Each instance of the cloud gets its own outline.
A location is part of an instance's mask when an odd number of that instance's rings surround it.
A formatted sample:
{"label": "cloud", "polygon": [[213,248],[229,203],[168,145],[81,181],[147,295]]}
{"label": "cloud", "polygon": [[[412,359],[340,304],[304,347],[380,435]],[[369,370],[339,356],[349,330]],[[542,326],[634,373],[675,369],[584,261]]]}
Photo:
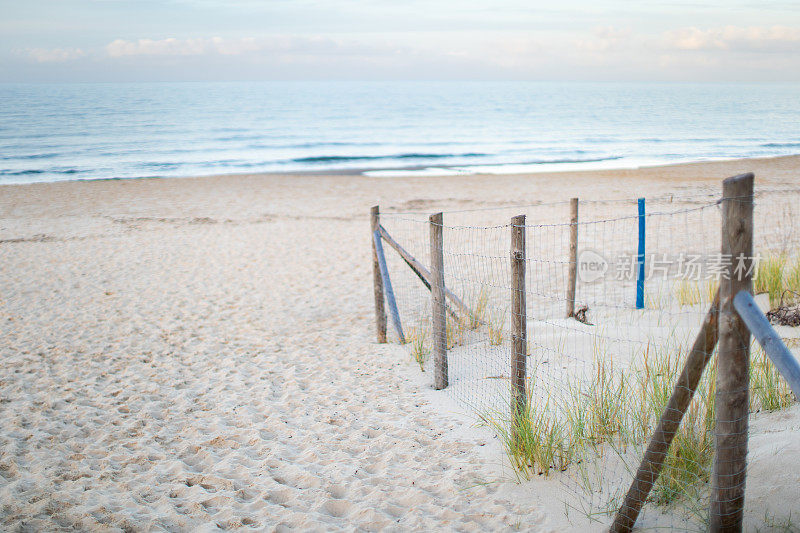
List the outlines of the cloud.
{"label": "cloud", "polygon": [[40,63],[63,62],[69,61],[83,57],[87,54],[81,48],[56,48],[52,49],[38,48],[28,48],[18,51],[27,56]]}
{"label": "cloud", "polygon": [[140,39],[136,41],[128,41],[120,39],[115,40],[106,46],[106,53],[111,57],[138,56],[193,56],[213,54],[228,55],[237,55],[261,49],[253,38],[232,39],[226,40],[219,37],[210,38],[192,38],[186,39],[168,38],[159,40],[147,39]]}
{"label": "cloud", "polygon": [[167,38],[162,40],[142,39],[135,41],[128,41],[120,39],[115,40],[106,46],[106,52],[111,57],[138,56],[142,55],[175,56],[184,56],[203,55],[217,51],[217,38],[203,39],[185,39]]}
{"label": "cloud", "polygon": [[697,51],[722,51],[779,53],[791,52],[800,53],[800,28],[782,26],[762,27],[748,27],[726,26],[727,27],[702,30],[694,27],[665,32],[664,39],[667,47],[680,50]]}
{"label": "cloud", "polygon": [[210,36],[125,39],[104,40],[107,44],[94,48],[17,49],[26,64],[17,68],[38,68],[42,72],[103,72],[97,78],[112,74],[125,79],[230,79],[365,79],[479,79],[738,79],[742,78],[797,79],[800,66],[800,29],[786,26],[729,26],[707,29],[689,27],[663,32],[606,25],[573,32],[552,31],[410,32],[332,33],[322,34],[292,33]]}
{"label": "cloud", "polygon": [[594,28],[592,37],[577,39],[574,45],[580,50],[591,53],[600,53],[627,48],[638,39],[629,29],[619,29],[611,26]]}
{"label": "cloud", "polygon": [[169,38],[159,40],[143,39],[132,41],[117,39],[107,45],[105,49],[108,56],[114,58],[130,56],[193,56],[216,55],[235,56],[261,52],[272,54],[307,55],[384,55],[396,52],[396,47],[380,43],[368,43],[352,40],[319,36],[302,36],[276,35],[266,38],[249,38],[226,39],[220,37],[179,39]]}

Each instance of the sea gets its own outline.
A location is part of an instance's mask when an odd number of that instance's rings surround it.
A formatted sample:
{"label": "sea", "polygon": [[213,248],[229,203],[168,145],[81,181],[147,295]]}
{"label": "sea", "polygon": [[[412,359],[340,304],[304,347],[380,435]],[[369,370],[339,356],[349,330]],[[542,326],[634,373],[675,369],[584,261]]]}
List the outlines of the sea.
{"label": "sea", "polygon": [[0,84],[0,183],[14,183],[275,172],[362,172],[374,176],[534,172],[539,171],[635,167],[684,162],[800,154],[800,84],[490,82],[347,82],[276,82],[49,84]]}

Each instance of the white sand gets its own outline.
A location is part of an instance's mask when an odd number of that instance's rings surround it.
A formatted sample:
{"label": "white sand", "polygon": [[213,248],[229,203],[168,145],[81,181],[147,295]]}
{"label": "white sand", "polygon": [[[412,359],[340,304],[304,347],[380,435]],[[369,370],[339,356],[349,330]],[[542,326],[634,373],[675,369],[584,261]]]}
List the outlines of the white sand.
{"label": "white sand", "polygon": [[[6,530],[94,529],[187,530],[222,528],[407,530],[584,529],[582,521],[567,522],[552,482],[537,480],[518,486],[501,468],[502,451],[490,432],[471,428],[445,393],[434,392],[402,347],[374,343],[367,211],[371,204],[452,208],[548,198],[630,196],[717,186],[721,177],[752,169],[772,185],[796,184],[800,157],[735,163],[723,162],[636,171],[572,173],[555,180],[529,176],[392,179],[343,176],[257,176],[0,186],[0,527]],[[800,502],[800,477],[795,466],[800,458],[800,410],[796,407],[754,422],[748,495],[749,514],[758,513],[757,502],[783,497],[789,510]]]}

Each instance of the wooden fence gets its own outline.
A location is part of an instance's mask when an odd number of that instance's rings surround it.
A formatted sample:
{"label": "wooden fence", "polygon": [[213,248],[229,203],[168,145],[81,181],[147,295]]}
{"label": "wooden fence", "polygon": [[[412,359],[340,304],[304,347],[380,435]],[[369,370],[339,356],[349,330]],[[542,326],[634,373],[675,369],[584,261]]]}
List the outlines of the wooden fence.
{"label": "wooden fence", "polygon": [[[796,395],[800,392],[800,366],[752,301],[753,221],[753,173],[724,179],[721,201],[722,217],[721,255],[730,259],[724,266],[720,287],[705,317],[666,407],[653,433],[639,468],[611,527],[614,532],[630,532],[662,469],[667,453],[717,344],[715,453],[709,514],[711,531],[741,531],[743,516],[747,449],[750,331],[754,334]],[[446,315],[456,316],[453,307],[466,314],[470,313],[469,307],[445,285],[443,213],[430,215],[430,269],[410,254],[381,226],[378,206],[372,208],[371,220],[376,327],[378,342],[386,342],[386,300],[398,338],[403,342],[404,335],[394,299],[381,243],[385,242],[392,247],[431,293],[434,388],[443,389],[449,385],[446,334]],[[519,412],[527,406],[526,389],[527,326],[526,307],[526,218],[521,215],[510,219],[510,258],[512,343],[509,357],[512,397],[511,420],[518,420]],[[570,200],[570,226],[566,318],[575,317],[575,295],[578,270],[578,198]],[[639,231],[635,301],[637,310],[644,306],[645,202],[639,198]]]}

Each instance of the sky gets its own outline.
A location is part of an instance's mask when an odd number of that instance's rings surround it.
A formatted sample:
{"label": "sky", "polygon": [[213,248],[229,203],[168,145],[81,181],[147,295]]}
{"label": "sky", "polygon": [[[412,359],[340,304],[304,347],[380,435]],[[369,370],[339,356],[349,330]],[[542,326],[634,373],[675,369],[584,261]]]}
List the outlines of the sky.
{"label": "sky", "polygon": [[800,1],[682,1],[562,0],[543,2],[534,0],[20,0],[0,0],[0,82],[26,82],[291,80],[487,80],[630,81],[800,81]]}

